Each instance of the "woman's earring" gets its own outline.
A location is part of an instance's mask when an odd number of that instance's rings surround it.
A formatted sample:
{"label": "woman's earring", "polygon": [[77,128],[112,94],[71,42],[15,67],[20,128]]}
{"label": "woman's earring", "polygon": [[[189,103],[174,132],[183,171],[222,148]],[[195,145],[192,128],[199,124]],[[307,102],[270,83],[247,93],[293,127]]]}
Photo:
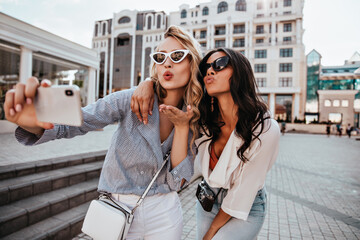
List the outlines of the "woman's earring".
{"label": "woman's earring", "polygon": [[214,110],[214,105],[213,107],[214,101],[214,97],[211,97],[211,112],[215,111]]}

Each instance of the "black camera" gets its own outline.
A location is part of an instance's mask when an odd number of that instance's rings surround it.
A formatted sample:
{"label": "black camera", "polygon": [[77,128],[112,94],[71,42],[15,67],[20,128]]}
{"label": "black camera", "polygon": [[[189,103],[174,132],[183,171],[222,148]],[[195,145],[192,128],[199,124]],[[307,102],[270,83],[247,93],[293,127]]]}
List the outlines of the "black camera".
{"label": "black camera", "polygon": [[65,90],[65,95],[68,96],[73,96],[73,91],[68,89],[69,90]]}
{"label": "black camera", "polygon": [[216,197],[215,194],[208,185],[205,180],[202,180],[198,185],[197,191],[196,192],[196,196],[198,200],[202,206],[205,211],[210,212],[211,212]]}

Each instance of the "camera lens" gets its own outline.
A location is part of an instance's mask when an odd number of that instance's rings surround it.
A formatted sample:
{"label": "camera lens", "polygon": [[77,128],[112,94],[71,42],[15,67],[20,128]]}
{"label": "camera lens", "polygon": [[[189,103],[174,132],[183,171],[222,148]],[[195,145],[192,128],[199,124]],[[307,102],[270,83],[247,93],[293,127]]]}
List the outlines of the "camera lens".
{"label": "camera lens", "polygon": [[73,91],[71,90],[65,90],[66,97],[67,96],[73,96]]}

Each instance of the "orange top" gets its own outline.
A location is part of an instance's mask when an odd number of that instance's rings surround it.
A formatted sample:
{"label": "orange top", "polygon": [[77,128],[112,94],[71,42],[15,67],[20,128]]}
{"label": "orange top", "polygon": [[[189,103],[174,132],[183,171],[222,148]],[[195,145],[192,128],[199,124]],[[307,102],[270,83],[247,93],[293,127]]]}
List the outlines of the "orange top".
{"label": "orange top", "polygon": [[214,169],[219,159],[218,158],[215,153],[214,147],[214,143],[212,141],[211,145],[210,154],[210,158],[209,167],[212,171]]}

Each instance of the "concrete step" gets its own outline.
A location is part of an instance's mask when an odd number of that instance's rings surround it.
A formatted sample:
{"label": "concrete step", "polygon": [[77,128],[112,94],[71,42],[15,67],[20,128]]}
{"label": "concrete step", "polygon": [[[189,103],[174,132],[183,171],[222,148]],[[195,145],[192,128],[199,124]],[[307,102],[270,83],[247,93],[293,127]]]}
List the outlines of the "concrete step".
{"label": "concrete step", "polygon": [[45,193],[77,184],[86,181],[99,177],[103,163],[103,161],[98,161],[94,162],[79,165],[43,172],[15,178],[12,178],[0,181],[0,206],[7,204],[40,194]]}
{"label": "concrete step", "polygon": [[82,204],[96,198],[98,195],[97,190],[98,180],[97,178],[65,188],[42,194],[28,198],[0,207],[1,216],[0,217],[0,237],[2,237],[50,217]]}
{"label": "concrete step", "polygon": [[86,203],[70,209],[64,212],[51,217],[46,219],[42,221],[27,227],[21,230],[6,236],[0,239],[7,240],[25,240],[29,239],[33,240],[52,239],[62,239],[66,240],[76,236],[81,232],[82,223],[84,218],[90,202],[86,202]]}
{"label": "concrete step", "polygon": [[4,166],[0,166],[0,180],[4,180],[6,179],[24,176],[36,173],[41,173],[47,171],[59,169],[63,168],[82,164],[87,163],[99,161],[103,161],[105,157],[107,151],[98,151],[96,152],[92,152],[84,154],[80,154],[62,157],[55,158],[36,161],[31,162],[27,163],[16,164]]}

